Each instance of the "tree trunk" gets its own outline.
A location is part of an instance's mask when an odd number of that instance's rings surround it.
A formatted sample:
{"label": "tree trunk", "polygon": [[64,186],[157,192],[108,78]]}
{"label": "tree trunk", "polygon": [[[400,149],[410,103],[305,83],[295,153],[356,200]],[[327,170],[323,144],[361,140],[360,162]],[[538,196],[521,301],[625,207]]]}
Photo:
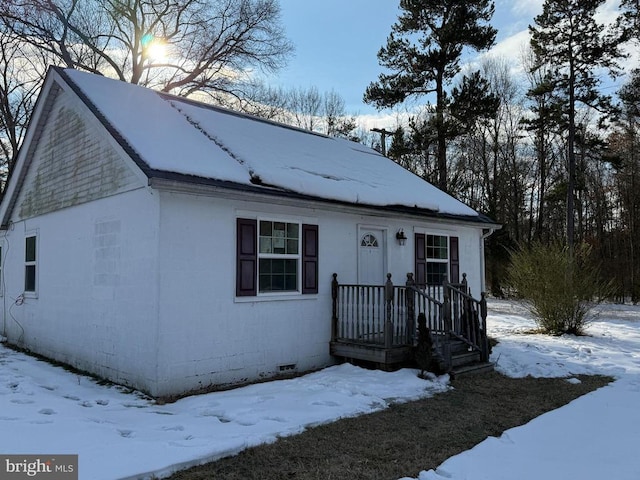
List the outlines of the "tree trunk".
{"label": "tree trunk", "polygon": [[436,114],[437,146],[437,159],[438,181],[438,187],[443,191],[448,192],[447,169],[446,142],[446,131],[444,117],[445,102],[444,83],[442,69],[440,69],[437,74],[436,95],[437,93]]}

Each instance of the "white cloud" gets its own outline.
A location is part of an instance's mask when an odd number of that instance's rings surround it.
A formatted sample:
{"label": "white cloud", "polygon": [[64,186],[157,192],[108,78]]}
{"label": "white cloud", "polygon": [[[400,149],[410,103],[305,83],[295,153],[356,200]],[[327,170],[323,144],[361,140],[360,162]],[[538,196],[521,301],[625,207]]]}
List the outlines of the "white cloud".
{"label": "white cloud", "polygon": [[595,17],[596,21],[603,24],[610,24],[614,22],[618,16],[619,12],[619,8],[620,0],[607,0],[603,6],[599,9]]}
{"label": "white cloud", "polygon": [[528,16],[533,17],[541,13],[542,9],[543,1],[541,0],[517,0],[513,1],[509,1],[501,2],[507,4],[511,4],[511,11],[513,15],[520,16]]}
{"label": "white cloud", "polygon": [[399,125],[407,123],[410,113],[406,112],[379,112],[381,113],[366,114],[357,116],[357,122],[359,127],[368,131],[374,128],[383,128],[389,130],[395,130]]}

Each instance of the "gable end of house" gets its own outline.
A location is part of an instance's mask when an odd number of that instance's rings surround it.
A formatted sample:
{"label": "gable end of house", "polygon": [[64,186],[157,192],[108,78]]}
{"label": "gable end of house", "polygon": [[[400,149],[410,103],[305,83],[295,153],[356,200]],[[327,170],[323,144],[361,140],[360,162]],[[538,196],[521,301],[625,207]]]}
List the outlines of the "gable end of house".
{"label": "gable end of house", "polygon": [[26,146],[25,158],[16,179],[18,186],[3,222],[22,220],[146,186],[135,166],[118,150],[117,145],[106,136],[99,123],[89,117],[93,111],[75,97],[74,93],[54,81],[48,91],[45,104],[34,127],[35,133]]}

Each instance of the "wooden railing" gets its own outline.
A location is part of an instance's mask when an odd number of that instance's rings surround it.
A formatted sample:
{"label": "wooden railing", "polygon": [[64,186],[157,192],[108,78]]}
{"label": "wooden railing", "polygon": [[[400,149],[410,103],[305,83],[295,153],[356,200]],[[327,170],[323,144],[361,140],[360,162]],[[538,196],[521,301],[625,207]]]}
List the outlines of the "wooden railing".
{"label": "wooden railing", "polygon": [[470,294],[465,273],[461,284],[451,284],[445,281],[442,285],[415,285],[412,273],[408,273],[405,285],[394,286],[389,273],[385,285],[374,286],[351,284],[339,284],[337,274],[333,274],[332,287],[332,341],[343,341],[363,345],[369,345],[388,348],[400,346],[414,346],[417,340],[417,319],[419,314],[425,314],[426,325],[430,332],[434,347],[439,353],[446,365],[451,366],[451,355],[449,345],[452,338],[456,338],[468,344],[470,348],[479,352],[483,361],[488,360],[488,344],[486,332],[486,300],[483,292],[481,300],[474,299]]}
{"label": "wooden railing", "polygon": [[465,273],[463,275],[463,281],[461,285],[446,284],[445,293],[445,302],[450,310],[449,316],[451,320],[451,329],[450,334],[454,337],[467,343],[471,349],[479,352],[482,361],[488,361],[489,357],[488,338],[486,324],[487,311],[486,296],[485,292],[482,292],[480,300],[473,298],[467,285]]}
{"label": "wooden railing", "polygon": [[344,340],[365,345],[377,345],[388,347],[412,345],[414,337],[415,325],[412,318],[407,316],[406,303],[406,288],[394,286],[391,280],[391,274],[387,274],[387,284],[378,286],[349,284],[339,284],[337,280],[337,274],[334,274],[332,284],[333,318],[332,339],[337,341]]}
{"label": "wooden railing", "polygon": [[445,295],[445,288],[441,285],[417,285],[414,281],[412,273],[408,273],[406,284],[409,315],[417,320],[422,313],[425,317],[425,326],[429,332],[436,357],[439,357],[443,367],[447,368],[451,366],[451,353],[449,347],[449,341],[450,321],[445,313],[447,309],[444,301]]}

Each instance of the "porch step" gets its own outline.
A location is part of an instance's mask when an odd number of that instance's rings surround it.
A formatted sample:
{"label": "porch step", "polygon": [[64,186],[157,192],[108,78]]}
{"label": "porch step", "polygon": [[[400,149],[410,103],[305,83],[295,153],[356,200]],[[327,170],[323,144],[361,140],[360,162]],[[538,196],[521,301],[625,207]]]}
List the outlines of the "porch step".
{"label": "porch step", "polygon": [[479,362],[480,360],[480,353],[477,351],[469,351],[465,350],[462,352],[453,354],[451,358],[451,363],[453,368],[459,367]]}
{"label": "porch step", "polygon": [[460,340],[455,339],[451,339],[450,341],[449,339],[449,347],[452,355],[463,354],[467,352],[468,352],[469,346],[467,343]]}
{"label": "porch step", "polygon": [[492,372],[494,369],[494,364],[491,362],[477,362],[473,363],[452,368],[452,369],[449,373],[451,378],[454,379],[474,374],[479,374]]}

